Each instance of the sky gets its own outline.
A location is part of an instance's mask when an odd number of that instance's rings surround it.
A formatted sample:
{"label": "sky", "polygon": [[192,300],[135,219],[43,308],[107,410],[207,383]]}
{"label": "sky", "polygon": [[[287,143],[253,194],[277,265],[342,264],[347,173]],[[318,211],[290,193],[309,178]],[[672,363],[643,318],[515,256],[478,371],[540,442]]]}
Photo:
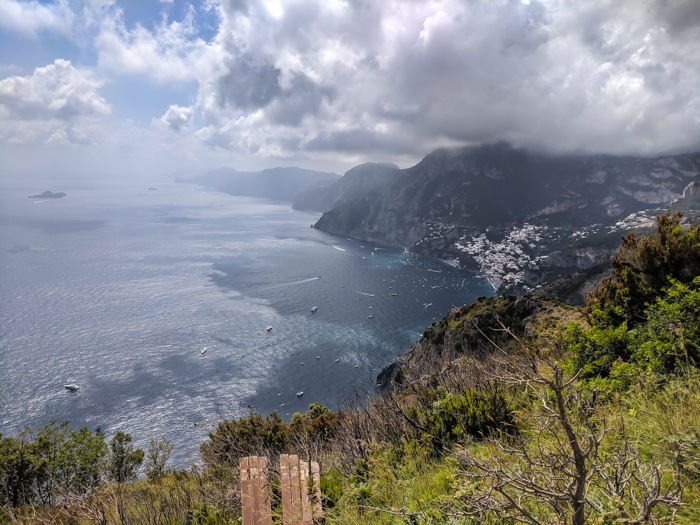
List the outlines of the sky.
{"label": "sky", "polygon": [[700,0],[261,0],[0,0],[0,170],[20,176],[74,174],[89,176],[137,177],[224,166],[247,171],[277,166],[296,166],[340,173],[365,161],[390,161],[407,168],[436,148],[506,141],[518,147],[553,153],[600,153],[650,156],[700,150]]}

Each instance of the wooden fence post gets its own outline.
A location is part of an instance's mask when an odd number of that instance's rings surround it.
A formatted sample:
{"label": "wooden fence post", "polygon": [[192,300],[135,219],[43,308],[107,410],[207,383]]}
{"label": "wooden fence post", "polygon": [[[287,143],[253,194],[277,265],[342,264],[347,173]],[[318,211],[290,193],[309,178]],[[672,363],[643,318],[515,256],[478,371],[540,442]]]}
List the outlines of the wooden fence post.
{"label": "wooden fence post", "polygon": [[289,455],[291,486],[292,486],[291,497],[291,513],[289,523],[296,525],[301,522],[302,514],[302,510],[300,494],[299,471],[299,460],[298,455]]}
{"label": "wooden fence post", "polygon": [[302,506],[302,525],[308,525],[312,524],[311,505],[308,488],[309,476],[309,463],[305,461],[299,461],[300,479],[301,498]]}
{"label": "wooden fence post", "polygon": [[[280,481],[282,497],[282,521],[284,525],[311,525],[314,519],[322,516],[319,466],[317,462],[299,461],[298,455],[280,455]],[[243,525],[272,525],[272,518],[267,457],[250,456],[240,460],[242,516]],[[309,490],[309,485],[313,486],[313,494]]]}
{"label": "wooden fence post", "polygon": [[290,456],[286,454],[280,455],[280,478],[282,501],[283,523],[286,525],[291,525],[290,517],[292,516],[292,489],[290,471]]}
{"label": "wooden fence post", "polygon": [[249,463],[250,458],[247,457],[240,459],[241,494],[242,512],[242,517],[243,525],[253,525],[253,502],[250,487],[251,482],[250,481]]}
{"label": "wooden fence post", "polygon": [[313,480],[313,486],[315,490],[315,503],[313,507],[313,517],[320,518],[323,514],[322,509],[322,505],[320,483],[320,473],[319,464],[316,462],[311,462],[311,476]]}
{"label": "wooden fence post", "polygon": [[272,521],[271,502],[270,498],[268,473],[268,465],[266,457],[259,457],[260,498],[260,516],[259,525],[271,525]]}

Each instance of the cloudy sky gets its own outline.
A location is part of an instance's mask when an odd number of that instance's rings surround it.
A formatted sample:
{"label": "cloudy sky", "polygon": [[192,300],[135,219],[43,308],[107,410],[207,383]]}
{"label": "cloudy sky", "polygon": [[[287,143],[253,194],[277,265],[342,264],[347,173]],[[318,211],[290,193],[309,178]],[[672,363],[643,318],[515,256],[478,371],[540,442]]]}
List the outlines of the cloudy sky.
{"label": "cloudy sky", "polygon": [[0,165],[5,173],[99,173],[122,176],[227,165],[241,170],[293,165],[339,172],[366,160],[393,161],[406,168],[437,147],[504,140],[520,146],[555,152],[586,152],[647,155],[700,150],[700,0],[433,0],[0,0]]}

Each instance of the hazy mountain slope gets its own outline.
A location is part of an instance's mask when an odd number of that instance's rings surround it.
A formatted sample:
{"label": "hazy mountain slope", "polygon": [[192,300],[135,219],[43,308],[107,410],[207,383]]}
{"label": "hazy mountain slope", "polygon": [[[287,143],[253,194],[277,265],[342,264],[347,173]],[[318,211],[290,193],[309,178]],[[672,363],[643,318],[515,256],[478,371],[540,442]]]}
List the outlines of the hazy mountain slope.
{"label": "hazy mountain slope", "polygon": [[224,167],[208,171],[190,179],[176,179],[176,182],[190,182],[214,188],[233,195],[247,196],[287,201],[294,201],[299,194],[320,184],[329,184],[339,179],[338,174],[321,172],[294,167],[266,169],[260,172],[239,172],[231,168]]}
{"label": "hazy mountain slope", "polygon": [[398,166],[388,163],[365,163],[351,169],[341,178],[332,184],[312,189],[300,194],[295,201],[294,205],[295,209],[325,212],[337,207],[345,203],[356,200],[371,191],[387,187],[392,184],[400,172]]}
{"label": "hazy mountain slope", "polygon": [[655,159],[605,156],[552,156],[532,153],[500,143],[494,145],[438,150],[428,155],[416,166],[400,171],[392,184],[325,213],[315,227],[332,233],[409,248],[415,254],[456,260],[462,267],[472,268],[489,277],[494,285],[503,289],[530,288],[582,268],[593,266],[606,259],[619,242],[619,233],[650,224],[654,213],[682,195],[684,188],[693,181],[700,180],[700,153],[660,157]]}

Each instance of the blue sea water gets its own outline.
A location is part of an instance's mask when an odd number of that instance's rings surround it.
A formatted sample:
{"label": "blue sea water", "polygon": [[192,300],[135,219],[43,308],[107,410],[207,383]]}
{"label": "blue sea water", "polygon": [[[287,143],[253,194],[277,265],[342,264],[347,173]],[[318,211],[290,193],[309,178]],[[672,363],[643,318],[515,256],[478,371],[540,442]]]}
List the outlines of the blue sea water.
{"label": "blue sea water", "polygon": [[[286,419],[316,400],[335,409],[340,395],[356,386],[368,387],[378,372],[419,338],[425,327],[444,316],[451,307],[494,293],[487,281],[436,260],[413,258],[399,249],[338,237],[310,228],[320,214],[292,210],[290,204],[233,196],[189,185],[158,181],[156,190],[148,190],[148,183],[62,183],[53,185],[17,184],[0,188],[0,433],[13,435],[26,426],[40,426],[54,419],[70,421],[73,426],[100,427],[110,435],[121,429],[132,434],[138,446],[147,446],[150,437],[164,435],[176,444],[173,458],[178,465],[193,457],[211,426],[221,419],[242,416],[252,407],[263,414],[275,410]],[[28,199],[47,189],[68,193],[64,199]],[[73,394],[62,387],[75,382],[81,389]]]}

